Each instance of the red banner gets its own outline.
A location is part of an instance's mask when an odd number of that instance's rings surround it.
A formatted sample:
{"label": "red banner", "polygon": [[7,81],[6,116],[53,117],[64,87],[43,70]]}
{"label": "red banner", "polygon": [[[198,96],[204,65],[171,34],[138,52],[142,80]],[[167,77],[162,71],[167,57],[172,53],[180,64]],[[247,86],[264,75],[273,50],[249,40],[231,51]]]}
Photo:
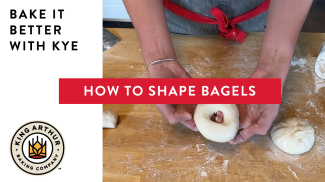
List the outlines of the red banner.
{"label": "red banner", "polygon": [[257,79],[250,78],[240,79],[144,79],[138,78],[118,79],[69,79],[61,78],[59,81],[59,103],[62,104],[281,104],[281,81],[279,78]]}

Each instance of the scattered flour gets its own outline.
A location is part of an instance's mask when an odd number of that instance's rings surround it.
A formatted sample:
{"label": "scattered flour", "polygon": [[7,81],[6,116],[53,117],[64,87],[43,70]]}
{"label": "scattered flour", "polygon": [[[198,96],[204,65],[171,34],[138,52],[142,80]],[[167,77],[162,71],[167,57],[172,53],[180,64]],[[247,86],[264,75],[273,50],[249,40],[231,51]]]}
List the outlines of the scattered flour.
{"label": "scattered flour", "polygon": [[207,177],[207,173],[204,171],[202,171],[201,174],[202,175],[200,176]]}
{"label": "scattered flour", "polygon": [[314,101],[310,100],[308,100],[306,104],[306,105],[315,109],[317,109],[315,105]]}
{"label": "scattered flour", "polygon": [[287,166],[288,169],[295,177],[296,178],[299,180],[300,180],[296,173],[292,170],[291,170],[290,166]]}
{"label": "scattered flour", "polygon": [[228,166],[229,160],[224,160],[223,164],[222,162],[223,169],[224,169]]}
{"label": "scattered flour", "polygon": [[195,68],[193,65],[186,65],[184,69],[190,74],[191,70],[193,70],[196,74],[202,78],[204,78],[204,76],[200,67]]}
{"label": "scattered flour", "polygon": [[[320,89],[324,87],[325,87],[325,79],[323,79],[317,76],[311,67],[311,65],[309,65],[306,59],[300,58],[294,58],[291,63],[291,65],[294,69],[293,72],[297,72],[306,73],[306,74],[312,72],[312,73],[314,80],[315,90],[314,88],[314,93],[319,93]],[[287,85],[287,87],[290,87],[290,85]],[[325,57],[325,54],[324,55]]]}
{"label": "scattered flour", "polygon": [[206,145],[202,144],[196,144],[197,150],[198,152],[202,150],[200,147],[201,145],[201,147]]}
{"label": "scattered flour", "polygon": [[103,45],[103,47],[107,50],[111,48],[112,47],[110,47],[108,42],[104,42]]}
{"label": "scattered flour", "polygon": [[291,66],[295,68],[293,71],[296,72],[305,72],[303,73],[307,72],[308,68],[307,64],[307,60],[305,59],[299,58],[301,59],[293,59],[291,63]]}

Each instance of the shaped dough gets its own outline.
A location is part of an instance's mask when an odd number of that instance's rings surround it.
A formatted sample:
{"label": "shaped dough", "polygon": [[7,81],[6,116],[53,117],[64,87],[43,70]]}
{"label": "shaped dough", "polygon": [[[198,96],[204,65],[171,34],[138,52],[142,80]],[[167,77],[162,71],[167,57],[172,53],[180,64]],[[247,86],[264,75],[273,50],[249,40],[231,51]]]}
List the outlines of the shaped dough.
{"label": "shaped dough", "polygon": [[[239,114],[237,106],[234,104],[198,104],[194,113],[194,119],[197,127],[200,133],[206,138],[213,141],[218,142],[227,142],[233,139],[237,133],[239,126]],[[210,119],[213,114],[218,111],[222,111],[223,113],[224,119],[223,123],[216,123]]]}
{"label": "shaped dough", "polygon": [[287,153],[292,154],[301,154],[306,152],[310,150],[312,147],[314,143],[315,138],[314,134],[314,130],[309,124],[307,120],[300,118],[299,118],[293,117],[295,118],[290,118],[283,120],[272,127],[271,136],[273,142],[278,148]]}

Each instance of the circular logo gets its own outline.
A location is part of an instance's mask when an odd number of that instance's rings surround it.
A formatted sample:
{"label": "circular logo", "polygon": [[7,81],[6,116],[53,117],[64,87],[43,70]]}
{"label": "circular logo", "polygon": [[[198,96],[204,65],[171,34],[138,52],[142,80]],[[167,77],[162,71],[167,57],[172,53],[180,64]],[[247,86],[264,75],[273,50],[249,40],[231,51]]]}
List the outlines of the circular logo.
{"label": "circular logo", "polygon": [[57,129],[51,125],[45,122],[39,121],[34,121],[26,124],[22,126],[17,130],[12,139],[10,148],[11,152],[12,158],[16,164],[19,168],[27,173],[35,175],[40,175],[48,173],[55,169],[60,163],[63,157],[64,153],[64,143],[63,139],[61,135]]}

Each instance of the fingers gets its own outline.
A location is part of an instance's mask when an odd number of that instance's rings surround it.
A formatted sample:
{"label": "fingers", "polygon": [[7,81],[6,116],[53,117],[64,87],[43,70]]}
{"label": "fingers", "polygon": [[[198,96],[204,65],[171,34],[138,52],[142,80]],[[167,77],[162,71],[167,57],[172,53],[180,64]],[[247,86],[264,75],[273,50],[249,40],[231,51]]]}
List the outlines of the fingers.
{"label": "fingers", "polygon": [[191,119],[189,120],[181,121],[182,124],[190,129],[194,131],[198,131],[198,130],[195,123],[193,119]]}
{"label": "fingers", "polygon": [[224,116],[222,111],[217,111],[215,121],[218,123],[223,123],[223,118]]}
{"label": "fingers", "polygon": [[[254,105],[246,105],[246,107],[243,106],[245,105],[237,105],[237,106],[240,111],[240,123],[239,130],[237,134],[234,139],[229,142],[232,144],[236,144],[241,143],[246,141],[255,134],[261,135],[265,135],[268,131],[272,124],[278,113],[279,107],[279,105],[256,105],[252,104]],[[256,115],[259,111],[261,114]],[[260,107],[263,106],[262,108]]]}
{"label": "fingers", "polygon": [[223,117],[217,115],[215,118],[215,122],[220,123],[224,122],[223,121]]}
{"label": "fingers", "polygon": [[244,129],[240,130],[237,134],[234,139],[229,142],[231,144],[237,144],[245,142],[255,134],[262,135],[266,135],[269,129],[272,124],[274,119],[273,117],[269,117],[261,116],[258,122]]}
{"label": "fingers", "polygon": [[168,104],[157,104],[157,107],[158,109],[171,124],[175,124],[179,122],[192,119],[192,115],[189,113],[181,111],[177,111],[172,105]]}
{"label": "fingers", "polygon": [[239,130],[241,130],[250,126],[252,122],[251,122],[250,118],[243,118],[245,119],[240,119],[239,128]]}
{"label": "fingers", "polygon": [[268,113],[270,114],[266,115],[264,112],[259,120],[259,122],[258,122],[262,129],[263,127],[264,129],[265,130],[261,132],[266,134],[269,129],[272,125],[272,124],[276,118],[278,114],[280,106],[281,105],[272,105],[270,106],[271,108],[269,112]]}
{"label": "fingers", "polygon": [[239,111],[239,119],[240,121],[239,126],[239,130],[246,128],[251,124],[250,120],[251,120],[248,113],[248,105],[246,104],[237,104],[237,107]]}
{"label": "fingers", "polygon": [[191,114],[187,112],[181,111],[176,110],[172,105],[166,104],[158,104],[157,107],[158,109],[171,124],[175,124],[179,122],[180,122],[185,126],[194,131],[198,131],[198,130],[194,121]]}
{"label": "fingers", "polygon": [[222,111],[217,111],[217,115],[221,117],[225,117],[224,116]]}
{"label": "fingers", "polygon": [[184,121],[189,120],[193,120],[194,123],[194,120],[192,119],[192,115],[189,113],[182,111],[174,111],[172,118],[173,118],[171,124],[173,124]]}
{"label": "fingers", "polygon": [[218,123],[223,123],[223,115],[222,111],[217,111],[216,113],[212,115],[210,119],[212,119],[210,120]]}
{"label": "fingers", "polygon": [[255,133],[261,135],[266,135],[274,120],[276,116],[275,114],[275,116],[271,116],[267,117],[263,115],[259,118],[258,124],[260,127],[255,130]]}
{"label": "fingers", "polygon": [[259,128],[258,124],[256,127],[255,123],[254,125],[252,125],[247,128],[240,130],[235,137],[235,138],[230,141],[229,142],[229,143],[234,145],[245,142],[246,141],[254,135],[256,133],[253,131],[257,130],[255,128],[258,126]]}

